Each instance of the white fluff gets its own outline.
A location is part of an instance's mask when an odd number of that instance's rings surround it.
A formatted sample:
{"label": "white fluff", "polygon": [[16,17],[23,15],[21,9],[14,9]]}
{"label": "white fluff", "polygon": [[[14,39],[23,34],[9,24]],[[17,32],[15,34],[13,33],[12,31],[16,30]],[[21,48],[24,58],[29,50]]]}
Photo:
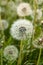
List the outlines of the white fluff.
{"label": "white fluff", "polygon": [[43,0],[37,0],[37,4],[42,4],[43,2]]}
{"label": "white fluff", "polygon": [[[41,19],[42,15],[42,10],[41,9],[37,9],[36,12],[36,17],[38,20]],[[34,20],[34,18],[35,13],[33,9],[33,13],[32,16]]]}
{"label": "white fluff", "polygon": [[[12,37],[18,39],[18,40],[21,40],[21,39],[23,40],[23,39],[26,39],[28,37],[29,38],[31,37],[33,31],[33,24],[29,20],[26,20],[26,19],[19,19],[20,20],[14,21],[14,23],[12,25],[10,30],[10,33],[12,35]],[[20,31],[20,27],[22,30]],[[27,29],[25,30],[25,29]],[[23,28],[23,29],[22,28]]]}
{"label": "white fluff", "polygon": [[4,56],[7,60],[11,61],[15,61],[17,59],[18,55],[18,50],[14,45],[10,45],[6,47],[5,46],[4,52]]}
{"label": "white fluff", "polygon": [[20,3],[17,8],[17,12],[18,16],[24,17],[25,16],[31,15],[32,14],[32,10],[30,4],[28,3],[22,2],[24,3]]}
{"label": "white fluff", "polygon": [[10,16],[8,15],[12,16],[12,17],[16,15],[16,6],[14,2],[15,1],[9,1],[7,5],[7,15]]}
{"label": "white fluff", "polygon": [[8,24],[7,20],[3,19],[1,20],[0,21],[0,30],[2,30],[3,28],[3,30],[7,29],[9,24]]}
{"label": "white fluff", "polygon": [[[43,41],[42,43],[43,39],[43,36],[40,36],[38,39],[34,40],[33,45],[35,48],[43,48]],[[41,42],[40,43],[40,41],[41,41]]]}
{"label": "white fluff", "polygon": [[7,0],[1,0],[1,5],[3,6],[7,5]]}

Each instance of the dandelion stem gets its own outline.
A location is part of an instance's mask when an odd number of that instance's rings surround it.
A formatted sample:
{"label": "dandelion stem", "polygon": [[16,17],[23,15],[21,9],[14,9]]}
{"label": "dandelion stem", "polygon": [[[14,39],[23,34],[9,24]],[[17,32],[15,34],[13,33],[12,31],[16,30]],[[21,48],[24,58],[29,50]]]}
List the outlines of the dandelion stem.
{"label": "dandelion stem", "polygon": [[1,48],[1,65],[3,65],[3,51],[2,53],[3,50]]}
{"label": "dandelion stem", "polygon": [[[0,43],[4,45],[5,40],[4,32],[3,25],[1,21],[1,13],[0,16],[0,25],[2,29],[1,32],[0,36],[1,34],[1,38],[3,42],[1,43],[0,41]],[[3,48],[4,46],[1,48],[1,65],[3,65]]]}
{"label": "dandelion stem", "polygon": [[39,65],[41,55],[42,49],[40,49],[40,51],[37,63],[36,65]]}
{"label": "dandelion stem", "polygon": [[[3,49],[1,49],[1,65],[3,65]],[[1,21],[1,13],[0,16],[0,26],[2,26]]]}
{"label": "dandelion stem", "polygon": [[20,48],[20,53],[18,61],[18,64],[16,65],[21,65],[22,59],[22,50],[23,48],[22,41],[21,39]]}

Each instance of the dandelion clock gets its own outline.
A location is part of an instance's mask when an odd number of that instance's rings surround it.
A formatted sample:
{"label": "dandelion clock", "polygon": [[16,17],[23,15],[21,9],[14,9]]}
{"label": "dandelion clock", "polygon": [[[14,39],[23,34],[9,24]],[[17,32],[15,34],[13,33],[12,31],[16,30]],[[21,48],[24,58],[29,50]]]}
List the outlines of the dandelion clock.
{"label": "dandelion clock", "polygon": [[7,0],[1,0],[1,6],[3,6],[7,5]]}
{"label": "dandelion clock", "polygon": [[0,13],[4,13],[3,14],[5,13],[5,8],[4,7],[0,7]]}
{"label": "dandelion clock", "polygon": [[3,19],[1,20],[0,21],[0,30],[3,30],[1,29],[6,30],[7,29],[9,24],[8,24],[7,20]]}
{"label": "dandelion clock", "polygon": [[24,19],[20,19],[16,21],[15,20],[11,27],[10,32],[11,36],[16,39],[19,40],[25,40],[27,38],[31,38],[31,36],[33,32],[33,24],[28,20]]}
{"label": "dandelion clock", "polygon": [[[42,10],[41,9],[37,9],[36,16],[37,14],[37,19],[41,19],[42,15]],[[40,13],[40,14],[39,15],[39,13]]]}
{"label": "dandelion clock", "polygon": [[37,0],[37,2],[39,5],[43,3],[43,0]]}
{"label": "dandelion clock", "polygon": [[32,14],[32,10],[30,4],[28,3],[22,2],[24,3],[20,3],[17,8],[17,12],[18,16],[25,17],[23,16],[28,16]]}
{"label": "dandelion clock", "polygon": [[18,50],[15,46],[11,45],[10,45],[6,47],[5,46],[4,52],[4,56],[7,60],[11,61],[15,61],[17,59],[18,55]]}
{"label": "dandelion clock", "polygon": [[40,36],[38,39],[34,40],[33,45],[34,47],[39,48],[43,48],[43,36]]}
{"label": "dandelion clock", "polygon": [[16,6],[14,2],[14,0],[13,2],[12,0],[8,2],[7,7],[8,11],[7,9],[7,15],[9,15],[13,17],[15,14],[16,16]]}
{"label": "dandelion clock", "polygon": [[[40,20],[42,16],[42,10],[41,9],[37,9],[36,12],[36,16],[37,20]],[[33,14],[32,16],[34,19],[35,12],[33,10]]]}

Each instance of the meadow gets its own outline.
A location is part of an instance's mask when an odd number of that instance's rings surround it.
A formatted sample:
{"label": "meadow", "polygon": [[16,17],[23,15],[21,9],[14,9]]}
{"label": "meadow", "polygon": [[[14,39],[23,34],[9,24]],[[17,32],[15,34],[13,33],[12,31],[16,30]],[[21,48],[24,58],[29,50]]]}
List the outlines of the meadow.
{"label": "meadow", "polygon": [[43,65],[43,0],[0,0],[0,65]]}

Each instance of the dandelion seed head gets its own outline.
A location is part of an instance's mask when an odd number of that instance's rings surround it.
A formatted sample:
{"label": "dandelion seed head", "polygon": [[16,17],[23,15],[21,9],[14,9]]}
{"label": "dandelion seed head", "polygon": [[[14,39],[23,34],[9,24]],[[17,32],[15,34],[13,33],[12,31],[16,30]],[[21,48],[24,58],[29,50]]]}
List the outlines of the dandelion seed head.
{"label": "dandelion seed head", "polygon": [[11,61],[15,61],[17,59],[18,55],[18,50],[15,46],[11,45],[10,45],[6,47],[5,46],[4,52],[4,56],[7,60]]}
{"label": "dandelion seed head", "polygon": [[6,10],[2,7],[0,7],[0,13],[4,13],[5,11]]}
{"label": "dandelion seed head", "polygon": [[15,1],[9,1],[7,6],[8,10],[7,11],[7,15],[9,15],[13,17],[15,14],[16,16],[16,6],[14,2]]}
{"label": "dandelion seed head", "polygon": [[39,4],[39,5],[43,3],[43,0],[37,0],[37,4]]}
{"label": "dandelion seed head", "polygon": [[[42,15],[42,10],[41,9],[37,9],[36,12],[36,17],[38,20],[41,19]],[[33,20],[34,18],[35,12],[33,10],[32,18],[33,16]]]}
{"label": "dandelion seed head", "polygon": [[22,16],[20,17],[31,15],[32,14],[32,10],[30,4],[28,3],[20,3],[17,8],[17,12],[18,16]]}
{"label": "dandelion seed head", "polygon": [[3,28],[3,30],[7,29],[9,24],[8,23],[6,20],[2,19],[1,21],[0,19],[0,30],[2,30]]}
{"label": "dandelion seed head", "polygon": [[39,48],[43,48],[43,37],[40,37],[33,42],[34,47]]}
{"label": "dandelion seed head", "polygon": [[11,34],[13,38],[15,38],[19,40],[23,40],[24,39],[25,41],[26,37],[29,37],[30,38],[32,34],[33,30],[33,24],[28,20],[24,19],[20,19],[16,21],[12,24],[10,31],[10,35]]}
{"label": "dandelion seed head", "polygon": [[42,16],[42,10],[41,9],[37,9],[37,13],[36,11],[37,15],[37,19],[40,19]]}
{"label": "dandelion seed head", "polygon": [[7,0],[1,0],[1,5],[3,6],[7,5]]}
{"label": "dandelion seed head", "polygon": [[9,1],[8,4],[8,8],[9,6],[10,10],[15,10],[15,3],[13,1]]}

